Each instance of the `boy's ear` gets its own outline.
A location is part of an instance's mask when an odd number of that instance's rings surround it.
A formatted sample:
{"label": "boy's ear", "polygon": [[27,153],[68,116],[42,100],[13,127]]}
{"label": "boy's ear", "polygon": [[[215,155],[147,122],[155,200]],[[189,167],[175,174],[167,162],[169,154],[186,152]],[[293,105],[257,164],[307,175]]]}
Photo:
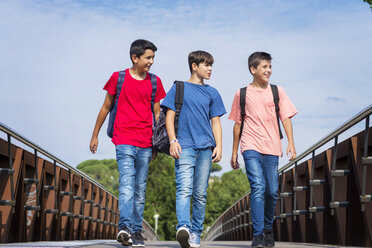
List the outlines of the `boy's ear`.
{"label": "boy's ear", "polygon": [[194,61],[191,66],[193,71],[197,71],[196,70],[198,66]]}
{"label": "boy's ear", "polygon": [[133,63],[137,63],[138,59],[139,58],[135,55],[137,54],[133,54],[131,57]]}
{"label": "boy's ear", "polygon": [[249,71],[250,69],[251,74],[253,74],[254,75],[256,71],[256,68],[254,66],[250,66]]}

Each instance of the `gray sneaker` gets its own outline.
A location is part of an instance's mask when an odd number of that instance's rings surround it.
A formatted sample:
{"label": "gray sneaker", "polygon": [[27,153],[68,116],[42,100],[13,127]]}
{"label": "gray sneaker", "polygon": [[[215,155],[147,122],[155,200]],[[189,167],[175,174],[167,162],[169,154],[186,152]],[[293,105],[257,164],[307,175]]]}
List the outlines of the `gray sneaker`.
{"label": "gray sneaker", "polygon": [[189,248],[190,246],[189,240],[190,234],[190,233],[187,227],[183,226],[185,227],[182,227],[177,230],[176,237],[177,241],[178,241],[182,248]]}
{"label": "gray sneaker", "polygon": [[118,242],[125,246],[131,246],[133,242],[132,241],[131,234],[130,230],[126,227],[122,228],[124,229],[119,230],[119,231],[116,238]]}
{"label": "gray sneaker", "polygon": [[265,228],[264,233],[264,246],[267,247],[274,247],[275,245],[275,241],[273,235],[273,230],[266,230]]}

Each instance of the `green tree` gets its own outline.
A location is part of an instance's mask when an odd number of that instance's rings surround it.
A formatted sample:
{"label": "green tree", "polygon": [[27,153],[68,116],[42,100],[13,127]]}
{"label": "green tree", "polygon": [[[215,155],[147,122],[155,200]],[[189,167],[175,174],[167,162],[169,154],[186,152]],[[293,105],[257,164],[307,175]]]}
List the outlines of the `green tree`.
{"label": "green tree", "polygon": [[105,159],[103,160],[88,160],[81,163],[77,166],[77,168],[94,179],[105,187],[112,193],[118,197],[119,178],[119,174],[116,159]]}
{"label": "green tree", "polygon": [[204,230],[207,230],[222,213],[243,196],[248,193],[250,189],[248,181],[245,173],[241,169],[237,169],[223,174],[221,178],[217,177],[211,177],[210,179],[207,196],[206,212],[204,224]]}
{"label": "green tree", "polygon": [[371,11],[372,9],[372,0],[363,0],[363,1],[368,3],[370,5]]}

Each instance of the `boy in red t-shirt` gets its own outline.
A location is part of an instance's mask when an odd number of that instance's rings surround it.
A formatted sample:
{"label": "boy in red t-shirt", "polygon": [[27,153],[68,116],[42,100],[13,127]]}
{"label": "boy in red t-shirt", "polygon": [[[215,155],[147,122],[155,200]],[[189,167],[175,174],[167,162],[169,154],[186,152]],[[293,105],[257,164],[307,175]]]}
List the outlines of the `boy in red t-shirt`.
{"label": "boy in red t-shirt", "polygon": [[[269,79],[271,75],[271,55],[264,52],[256,52],[249,57],[248,64],[250,72],[253,76],[253,82],[247,86],[245,101],[245,119],[241,121],[240,100],[240,91],[236,92],[232,106],[231,114],[228,118],[235,121],[233,132],[233,145],[231,161],[231,165],[233,169],[239,169],[239,164],[237,160],[238,154],[238,148],[240,137],[240,129],[242,122],[244,123],[241,138],[241,151],[244,159],[247,176],[251,187],[250,202],[252,215],[253,235],[254,236],[251,247],[271,247],[275,246],[272,230],[272,226],[274,218],[278,187],[278,157],[282,155],[282,150],[278,124],[272,90],[269,84]],[[279,102],[279,115],[286,133],[288,140],[287,155],[291,154],[289,161],[296,157],[291,120],[289,120],[298,112],[282,88],[278,86]]]}
{"label": "boy in red t-shirt", "polygon": [[[117,235],[117,241],[125,245],[132,245],[136,247],[145,247],[141,233],[145,200],[146,183],[149,164],[152,158],[152,138],[153,116],[158,119],[160,112],[160,100],[164,98],[166,94],[160,78],[156,77],[157,85],[152,114],[152,83],[148,72],[154,61],[155,52],[157,49],[154,44],[146,40],[136,40],[131,44],[130,51],[130,57],[132,61],[132,67],[125,70],[124,82],[122,86],[117,104],[117,109],[112,140],[116,147],[116,152],[119,174],[119,209],[120,213],[119,226],[119,231]],[[98,136],[100,129],[108,114],[115,99],[117,83],[118,82],[119,72],[114,72],[104,87],[107,92],[105,99],[97,118],[90,143],[90,149],[93,154],[97,151],[98,143]]]}

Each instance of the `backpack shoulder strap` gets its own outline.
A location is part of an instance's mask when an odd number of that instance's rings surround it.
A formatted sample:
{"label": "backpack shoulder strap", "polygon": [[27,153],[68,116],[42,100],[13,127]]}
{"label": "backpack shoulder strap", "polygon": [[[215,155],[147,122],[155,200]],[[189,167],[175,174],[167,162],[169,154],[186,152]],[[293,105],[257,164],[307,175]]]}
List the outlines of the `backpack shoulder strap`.
{"label": "backpack shoulder strap", "polygon": [[154,111],[155,98],[157,89],[157,78],[155,74],[149,73],[150,79],[152,86],[151,103],[151,109],[153,117],[153,126],[157,125],[156,124],[156,120],[155,116]]}
{"label": "backpack shoulder strap", "polygon": [[183,104],[184,92],[184,82],[182,81],[175,81],[174,84],[176,84],[175,104],[176,109],[175,124],[174,122],[175,129],[175,133],[177,137],[178,129],[178,123],[181,109]]}
{"label": "backpack shoulder strap", "polygon": [[[125,76],[125,70],[121,70],[123,71],[119,71],[119,75],[116,88],[117,89],[116,94],[116,101],[117,101],[121,92],[122,86],[124,82]],[[117,105],[117,102],[116,103]]]}
{"label": "backpack shoulder strap", "polygon": [[240,101],[241,117],[241,124],[239,138],[240,139],[242,134],[244,123],[245,118],[246,114],[245,111],[246,97],[246,93],[247,87],[244,87],[240,89]]}
{"label": "backpack shoulder strap", "polygon": [[274,101],[276,114],[278,125],[280,137],[281,140],[283,137],[280,127],[279,114],[280,109],[279,106],[279,96],[278,89],[277,85],[270,84],[272,90],[273,98]]}

